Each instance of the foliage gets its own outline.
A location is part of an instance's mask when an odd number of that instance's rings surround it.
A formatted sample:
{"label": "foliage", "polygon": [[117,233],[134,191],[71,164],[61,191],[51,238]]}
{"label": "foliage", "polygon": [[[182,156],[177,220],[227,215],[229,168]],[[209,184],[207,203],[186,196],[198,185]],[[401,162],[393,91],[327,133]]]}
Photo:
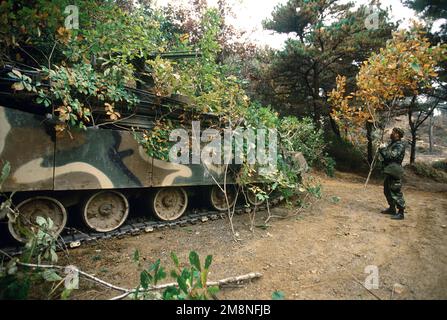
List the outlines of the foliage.
{"label": "foliage", "polygon": [[285,296],[284,292],[280,291],[276,291],[272,293],[272,300],[284,300]]}
{"label": "foliage", "polygon": [[218,41],[219,27],[221,23],[221,18],[216,10],[210,8],[202,15],[201,28],[203,31],[202,37],[197,41],[197,47],[201,53],[201,57],[190,61],[171,62],[160,58],[148,62],[152,67],[155,83],[155,91],[157,95],[163,96],[167,96],[173,93],[185,95],[191,99],[193,107],[201,112],[208,112],[227,116],[223,119],[229,119],[243,112],[248,107],[248,98],[243,91],[239,82],[236,77],[229,75],[224,72],[224,66],[217,62],[217,56],[220,50],[220,45]]}
{"label": "foliage", "polygon": [[12,89],[19,91],[24,90],[25,88],[29,91],[33,91],[36,92],[36,88],[32,85],[32,81],[31,78],[26,75],[22,74],[17,70],[13,69],[11,73],[10,71],[7,75],[16,81],[12,86]]}
{"label": "foliage", "polygon": [[[433,20],[445,19],[447,12],[447,5],[445,2],[437,0],[404,0],[404,4],[419,13],[427,20],[431,23],[433,23]],[[440,27],[440,34],[447,37],[447,23],[444,22]]]}
{"label": "foliage", "polygon": [[[403,98],[416,95],[422,90],[431,86],[431,80],[437,76],[436,65],[445,55],[445,46],[432,47],[421,30],[416,28],[409,32],[401,31],[394,34],[392,39],[387,44],[378,54],[373,53],[369,59],[362,64],[357,79],[357,91],[349,95],[345,95],[346,77],[337,76],[337,88],[330,93],[331,101],[335,107],[332,113],[336,120],[342,118],[346,120],[348,124],[363,125],[366,120],[374,121],[377,117],[377,112],[397,106],[396,101]],[[350,105],[349,100],[354,98],[358,99],[359,105]]]}
{"label": "foliage", "polygon": [[144,130],[140,132],[133,131],[134,137],[137,141],[143,147],[146,152],[148,156],[158,159],[168,161],[169,159],[169,150],[173,143],[169,141],[169,136],[172,129],[174,128],[172,123],[168,120],[156,120],[154,127],[150,130]]}
{"label": "foliage", "polygon": [[[317,128],[309,117],[300,120],[291,116],[282,118],[270,107],[264,107],[259,104],[253,103],[249,107],[244,119],[244,124],[246,128],[254,129],[254,131],[262,129],[277,129],[278,140],[277,169],[268,171],[264,173],[258,170],[257,166],[251,166],[244,163],[238,180],[241,185],[248,185],[259,200],[264,200],[268,198],[271,193],[277,191],[281,192],[284,197],[288,198],[297,193],[302,183],[302,173],[305,168],[301,168],[299,163],[292,160],[293,154],[301,152],[309,165],[314,166],[321,169],[325,169],[328,174],[333,174],[335,162],[329,157],[325,151],[326,145],[323,138],[323,131]],[[249,184],[256,172],[265,184],[262,189]],[[243,148],[248,148],[245,144]]]}
{"label": "foliage", "polygon": [[[112,2],[107,2],[97,1],[98,6],[93,6],[87,1],[80,1],[79,6],[81,28],[77,30],[68,30],[62,27],[61,17],[56,17],[44,34],[40,33],[35,34],[28,29],[36,25],[25,28],[30,40],[12,41],[8,49],[13,50],[23,49],[23,41],[43,52],[48,49],[43,43],[55,44],[45,55],[48,61],[31,56],[32,66],[42,72],[42,77],[49,86],[38,83],[31,84],[29,78],[23,78],[18,70],[13,70],[12,76],[17,82],[12,86],[17,90],[38,91],[37,102],[53,109],[51,113],[58,117],[57,132],[72,127],[84,129],[89,125],[97,125],[92,113],[104,110],[110,121],[117,121],[123,112],[129,112],[140,100],[128,90],[128,86],[134,86],[144,81],[135,74],[149,75],[155,84],[151,90],[156,96],[163,97],[179,94],[188,96],[192,102],[190,106],[202,112],[210,112],[223,115],[223,121],[229,121],[241,114],[248,105],[248,99],[236,78],[224,72],[225,68],[216,61],[220,50],[219,36],[222,19],[218,11],[212,8],[202,11],[200,22],[201,34],[194,45],[190,44],[187,37],[181,37],[175,34],[175,29],[166,14],[146,6],[128,12]],[[164,132],[157,132],[158,127],[154,127],[150,133],[144,131],[140,140],[150,155],[159,155],[164,153],[163,147],[151,143],[152,138],[158,141],[164,139]],[[200,50],[201,57],[192,61],[181,61],[177,62],[164,59],[156,55],[169,50],[174,51],[178,49],[191,51]],[[33,4],[26,4],[14,8],[17,16],[38,14],[48,2],[45,1]],[[150,70],[150,75],[141,64],[141,60]],[[12,21],[12,15],[8,15],[7,23]],[[6,58],[15,60],[10,52]],[[66,3],[62,1],[57,4],[62,7]],[[43,21],[49,17],[49,12]]]}
{"label": "foliage", "polygon": [[[8,217],[8,219],[13,219],[15,215],[15,210],[13,209],[12,200],[12,195],[7,196],[9,195],[0,194],[0,202],[1,200],[0,209],[0,220],[4,219],[4,218]],[[0,192],[2,188],[2,184],[6,181],[10,173],[11,167],[9,162],[8,161],[4,161],[2,167],[0,175]]]}
{"label": "foliage", "polygon": [[447,173],[447,161],[443,161],[439,160],[441,161],[436,161],[432,163],[432,165],[435,169],[443,171]]}
{"label": "foliage", "polygon": [[[2,195],[5,199],[2,201],[0,209],[0,219],[7,215],[9,221],[16,222],[20,233],[24,235],[27,240],[23,252],[20,257],[6,257],[10,259],[6,264],[3,258],[0,267],[0,299],[24,299],[28,298],[30,294],[30,290],[39,285],[43,286],[52,285],[44,291],[50,299],[64,281],[54,268],[42,269],[38,268],[34,269],[23,265],[23,263],[36,263],[39,265],[43,263],[56,263],[58,259],[57,252],[57,240],[51,233],[53,226],[53,221],[49,218],[46,219],[37,215],[34,227],[30,229],[23,227],[18,224],[20,220],[16,220],[19,213],[14,207],[12,203],[12,194],[8,197]],[[72,289],[77,285],[76,280],[67,285],[60,293],[61,298],[66,299],[70,294]],[[0,185],[9,176],[10,166],[9,162],[4,163],[0,180]]]}
{"label": "foliage", "polygon": [[174,68],[172,63],[157,56],[154,60],[149,60],[148,64],[152,67],[151,72],[155,84],[154,89],[154,93],[158,96],[169,96],[180,89],[180,75],[174,72]]}
{"label": "foliage", "polygon": [[[280,144],[294,143],[285,147],[285,151],[294,152],[302,152],[307,160],[312,164],[317,164],[328,169],[328,173],[332,173],[334,164],[324,152],[324,143],[322,139],[322,132],[315,129],[310,120],[305,120],[302,124],[292,118],[281,120],[277,114],[269,108],[250,101],[242,88],[241,82],[235,76],[227,76],[225,72],[225,66],[216,62],[219,48],[217,37],[221,20],[216,10],[207,10],[202,16],[202,36],[197,43],[202,53],[202,58],[186,63],[174,63],[156,58],[152,63],[156,76],[155,87],[161,89],[157,92],[162,92],[161,88],[166,89],[165,93],[179,93],[188,96],[194,103],[195,108],[202,112],[211,112],[220,115],[223,123],[234,129],[240,125],[254,130],[274,128],[288,130],[282,134]],[[286,163],[285,154],[279,156],[279,170],[261,178],[271,182],[271,191],[278,189],[292,189],[298,186],[300,179],[295,170]],[[148,135],[144,136],[147,151],[160,144],[160,134],[164,131],[156,130],[156,137]],[[243,184],[254,174],[254,168],[244,163],[239,181]],[[235,120],[244,118],[243,123]],[[264,198],[266,194],[257,194]],[[159,63],[155,63],[158,59]]]}
{"label": "foliage", "polygon": [[[224,1],[220,0],[214,5],[221,18],[218,28],[217,41],[220,48],[218,55],[220,60],[230,58],[245,59],[253,55],[257,48],[257,46],[249,41],[245,35],[247,32],[236,28],[230,23],[230,19],[234,18],[234,12],[230,1]],[[189,39],[191,43],[196,44],[202,39],[205,30],[202,26],[202,21],[209,8],[207,1],[202,1],[188,0],[190,1],[173,2],[169,2],[163,10],[167,16],[169,21],[172,21],[171,29],[176,29],[182,36],[180,37]]]}
{"label": "foliage", "polygon": [[[160,293],[147,291],[150,286],[155,286],[158,282],[158,281],[162,280],[166,278],[166,274],[164,270],[160,265],[160,260],[158,260],[152,264],[145,270],[141,271],[140,276],[140,283],[135,292],[134,297],[136,299],[160,299],[161,297]],[[134,258],[134,262],[139,262],[139,257],[135,256],[140,254],[136,251],[135,251]],[[142,292],[139,292],[141,288]]]}
{"label": "foliage", "polygon": [[[208,287],[207,282],[209,270],[212,262],[212,256],[208,254],[202,267],[199,256],[195,251],[191,251],[189,255],[189,266],[181,268],[179,260],[177,256],[173,251],[171,254],[171,258],[174,264],[175,268],[170,272],[170,276],[177,282],[178,287],[174,286],[167,287],[162,294],[154,292],[148,291],[152,286],[156,286],[159,281],[166,278],[166,274],[164,270],[160,265],[160,260],[158,260],[140,273],[140,283],[134,296],[135,299],[152,299],[175,300],[205,300],[210,298],[218,292],[218,287]],[[132,259],[140,265],[140,256],[138,251],[136,250]]]}
{"label": "foliage", "polygon": [[[66,278],[60,276],[56,269],[47,268],[43,269],[24,266],[23,264],[30,263],[40,264],[47,263],[52,264],[57,262],[58,258],[56,252],[57,240],[50,233],[53,223],[50,218],[45,219],[40,216],[36,218],[36,223],[38,227],[35,232],[28,232],[28,239],[24,251],[20,257],[16,258],[11,258],[6,264],[2,263],[0,267],[0,299],[28,299],[32,289],[41,286],[46,288],[44,290],[50,299]],[[67,298],[73,288],[68,287],[59,291],[60,297]]]}
{"label": "foliage", "polygon": [[[405,99],[417,96],[423,91],[431,88],[433,80],[437,77],[437,64],[445,58],[446,52],[446,45],[432,46],[421,29],[416,24],[411,31],[400,31],[393,34],[393,38],[387,42],[386,47],[381,49],[379,53],[372,53],[368,60],[364,61],[356,78],[357,91],[346,95],[346,76],[337,76],[337,87],[331,91],[329,100],[332,105],[331,115],[341,128],[345,138],[358,145],[362,144],[364,140],[355,140],[361,137],[365,125],[370,127],[369,133],[382,122],[382,118],[389,118],[401,110]],[[367,139],[371,141],[371,135]]]}
{"label": "foliage", "polygon": [[316,183],[311,179],[309,179],[311,180],[304,184],[304,188],[306,192],[312,196],[317,199],[321,199],[323,194],[322,193],[322,187],[320,183]]}
{"label": "foliage", "polygon": [[338,204],[340,201],[341,200],[340,197],[336,196],[332,196],[334,197],[331,197],[330,201],[334,204]]}
{"label": "foliage", "polygon": [[179,287],[169,287],[163,294],[164,299],[175,299],[182,300],[186,299],[201,300],[205,300],[210,298],[218,292],[218,287],[208,287],[207,282],[209,270],[212,262],[212,256],[208,254],[202,267],[199,256],[195,251],[191,251],[189,257],[190,267],[181,269],[179,263],[179,261],[175,253],[171,253],[171,257],[175,265],[176,270],[171,271],[171,277],[177,281]]}
{"label": "foliage", "polygon": [[444,170],[442,169],[443,167],[438,163],[442,163],[441,162],[429,164],[430,163],[420,162],[415,162],[414,164],[410,165],[409,166],[409,167],[413,172],[422,177],[429,178],[441,183],[447,183],[447,173],[445,170],[445,163],[443,164],[444,168]]}
{"label": "foliage", "polygon": [[[115,109],[115,104],[121,102],[126,102],[133,106],[136,102],[136,97],[125,89],[126,76],[121,77],[120,72],[102,73],[95,72],[90,64],[81,63],[76,64],[69,68],[63,66],[59,67],[55,66],[56,70],[42,69],[47,72],[52,84],[52,88],[49,93],[45,94],[43,90],[38,91],[41,99],[49,100],[51,104],[57,106],[54,110],[62,124],[55,129],[62,130],[68,125],[72,127],[86,128],[87,124],[93,121],[91,105],[97,101],[102,104],[106,114],[109,116],[110,120],[116,120],[121,116]],[[58,106],[57,101],[63,102]]]}
{"label": "foliage", "polygon": [[[265,98],[278,109],[288,114],[312,116],[318,126],[321,116],[328,115],[325,105],[327,93],[333,89],[336,76],[343,71],[347,75],[349,83],[358,71],[358,62],[365,60],[370,53],[379,49],[390,36],[396,26],[389,22],[387,11],[378,9],[379,24],[377,29],[365,29],[365,21],[368,15],[367,7],[363,5],[354,10],[354,2],[326,0],[290,0],[284,4],[277,5],[272,14],[272,19],[264,21],[264,27],[283,33],[289,33],[293,32],[297,35],[288,39],[283,49],[270,55],[267,60],[271,66],[259,74],[261,95],[270,94]],[[270,84],[266,89],[265,83]]]}
{"label": "foliage", "polygon": [[78,1],[80,29],[66,29],[63,24],[65,16],[61,11],[70,3],[66,1],[47,1],[43,0],[36,3],[3,1],[0,8],[1,24],[0,30],[11,26],[10,32],[0,34],[2,42],[6,43],[2,57],[5,63],[24,65],[40,71],[45,85],[38,82],[31,86],[30,79],[20,75],[17,70],[13,70],[12,78],[19,80],[12,86],[16,90],[36,91],[36,87],[40,90],[36,102],[51,108],[61,122],[56,129],[61,131],[69,127],[85,128],[89,123],[94,123],[92,114],[95,106],[105,109],[111,120],[118,120],[120,113],[112,109],[119,107],[127,110],[138,102],[135,96],[127,90],[127,86],[137,83],[135,63],[136,59],[147,58],[155,52],[167,50],[166,42],[159,28],[163,18],[159,12],[144,7],[130,12],[123,10],[111,1]]}
{"label": "foliage", "polygon": [[311,118],[304,118],[300,120],[294,117],[286,117],[282,119],[281,118],[280,127],[282,146],[289,151],[297,151],[302,152],[306,160],[310,166],[316,165],[317,167],[324,168],[331,165],[330,161],[325,151],[326,144],[324,140],[322,129],[317,129]]}
{"label": "foliage", "polygon": [[[43,0],[38,2],[6,1],[0,8],[0,30],[6,29],[7,23],[12,26],[11,33],[0,33],[0,38],[6,45],[1,54],[4,62],[17,66],[28,66],[40,72],[40,78],[32,80],[14,68],[10,75],[15,81],[14,90],[36,91],[36,102],[46,107],[58,120],[55,126],[57,131],[94,126],[120,121],[124,115],[131,114],[141,101],[135,93],[141,87],[154,95],[154,105],[161,104],[164,98],[174,95],[186,96],[190,102],[185,108],[193,114],[212,113],[219,116],[220,122],[216,126],[234,128],[241,126],[259,129],[266,128],[278,128],[285,152],[302,152],[309,163],[324,168],[331,174],[334,164],[325,154],[321,131],[317,130],[306,118],[302,123],[292,118],[282,119],[268,107],[264,107],[250,100],[244,89],[244,81],[231,74],[234,68],[225,64],[222,55],[223,50],[229,50],[229,41],[222,41],[223,33],[230,32],[225,26],[225,7],[223,3],[219,3],[219,9],[211,9],[201,5],[194,27],[190,28],[177,19],[178,15],[168,9],[153,9],[150,4],[124,6],[114,1],[98,0],[93,1],[81,0],[76,3],[79,8],[80,29],[68,29],[63,25],[65,16],[62,11],[69,1],[58,0],[53,2]],[[134,136],[150,157],[167,160],[170,143],[168,139],[170,130],[175,126],[160,115],[150,130],[134,129]],[[288,154],[282,153],[278,160],[278,170],[264,177],[271,184],[269,192],[280,190],[290,194],[299,186],[300,180],[296,167],[291,166],[287,158]],[[175,60],[164,58],[162,54],[171,51],[201,52],[196,58]],[[248,177],[254,174],[254,168],[244,163],[241,176]],[[18,18],[30,17],[22,26]],[[339,41],[346,35],[338,34]],[[264,198],[268,194],[258,194]],[[249,181],[242,177],[241,182]]]}

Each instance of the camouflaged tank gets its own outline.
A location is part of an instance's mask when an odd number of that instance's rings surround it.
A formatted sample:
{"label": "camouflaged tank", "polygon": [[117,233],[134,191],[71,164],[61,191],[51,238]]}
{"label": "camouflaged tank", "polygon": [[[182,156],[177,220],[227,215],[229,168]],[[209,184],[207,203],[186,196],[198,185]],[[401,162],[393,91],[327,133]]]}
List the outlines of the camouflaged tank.
{"label": "camouflaged tank", "polygon": [[[42,106],[30,103],[31,97],[24,93],[16,97],[7,90],[11,83],[0,85],[0,160],[9,162],[11,167],[10,174],[2,185],[1,193],[14,194],[13,201],[20,214],[17,223],[8,222],[8,229],[15,239],[22,242],[26,239],[22,226],[29,228],[35,221],[37,216],[50,217],[54,223],[52,233],[59,234],[67,224],[67,211],[76,212],[88,228],[98,232],[107,232],[119,228],[129,216],[131,199],[138,199],[143,205],[144,212],[151,212],[156,218],[166,221],[176,220],[186,212],[191,194],[198,194],[202,201],[216,210],[223,211],[227,210],[227,202],[223,193],[215,182],[223,183],[225,166],[221,165],[182,165],[149,157],[128,128],[135,127],[150,129],[154,121],[154,115],[163,113],[163,108],[169,107],[173,118],[176,112],[172,112],[172,106],[177,106],[177,114],[183,113],[185,102],[180,99],[165,98],[161,100],[148,92],[139,91],[139,99],[146,102],[138,105],[138,112],[120,122],[120,126],[89,127],[85,130],[73,130],[69,133],[55,133],[53,119]],[[237,199],[231,176],[226,181],[229,186],[226,191],[231,205]],[[249,194],[248,201],[253,204],[257,203],[256,198]],[[213,115],[202,115],[206,121],[212,121]]]}

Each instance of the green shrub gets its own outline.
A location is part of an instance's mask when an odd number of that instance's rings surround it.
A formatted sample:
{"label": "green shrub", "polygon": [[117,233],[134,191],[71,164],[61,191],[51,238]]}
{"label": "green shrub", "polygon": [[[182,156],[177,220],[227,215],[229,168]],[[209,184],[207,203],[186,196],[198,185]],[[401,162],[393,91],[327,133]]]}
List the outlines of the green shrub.
{"label": "green shrub", "polygon": [[[420,162],[417,162],[412,165],[408,165],[408,166],[413,172],[422,177],[429,178],[442,183],[447,183],[447,172],[442,170],[444,169],[445,163],[443,164],[434,163],[432,164]],[[438,167],[440,168],[442,169],[438,169]]]}
{"label": "green shrub", "polygon": [[[159,281],[164,279],[168,276],[164,269],[160,264],[160,259],[153,263],[146,269],[142,270],[140,274],[140,283],[133,295],[133,299],[140,300],[142,299],[147,300],[205,300],[215,297],[215,294],[219,291],[219,287],[215,286],[207,287],[207,282],[209,271],[212,261],[212,256],[208,255],[202,265],[199,256],[195,251],[191,251],[189,255],[189,266],[181,267],[177,255],[171,251],[171,258],[176,268],[170,272],[170,276],[175,279],[178,286],[169,286],[161,293],[149,290],[151,286],[156,286]],[[133,261],[141,267],[140,253],[137,249],[133,255]]]}
{"label": "green shrub", "polygon": [[280,121],[279,131],[282,138],[281,141],[283,147],[290,151],[298,151],[302,153],[309,166],[324,170],[330,176],[334,176],[335,166],[335,160],[328,155],[326,151],[326,144],[324,137],[323,130],[316,128],[312,119],[307,117],[302,119],[298,119],[294,117],[285,117]]}
{"label": "green shrub", "polygon": [[443,171],[447,173],[447,160],[442,160],[444,161],[440,160],[442,161],[436,161],[432,163],[432,167],[438,170],[439,170]]}

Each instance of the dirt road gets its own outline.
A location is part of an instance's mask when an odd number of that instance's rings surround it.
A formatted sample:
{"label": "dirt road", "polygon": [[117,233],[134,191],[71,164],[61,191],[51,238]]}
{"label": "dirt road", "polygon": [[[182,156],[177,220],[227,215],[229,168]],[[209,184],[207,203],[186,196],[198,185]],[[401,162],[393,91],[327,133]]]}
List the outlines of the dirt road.
{"label": "dirt road", "polygon": [[[187,261],[189,250],[196,250],[202,258],[211,253],[214,257],[209,278],[214,280],[255,271],[263,273],[263,277],[241,287],[225,289],[218,294],[220,299],[269,299],[275,290],[283,291],[287,299],[447,299],[447,186],[413,179],[413,183],[407,182],[404,191],[408,206],[408,213],[404,221],[394,221],[379,213],[386,205],[379,182],[370,184],[365,192],[362,177],[338,173],[336,178],[320,177],[323,187],[323,198],[299,215],[291,216],[291,208],[275,208],[275,214],[290,216],[288,218],[271,220],[268,230],[257,228],[250,233],[248,216],[236,216],[235,225],[241,240],[235,244],[230,232],[227,221],[223,220],[117,240],[104,241],[95,246],[84,247],[70,251],[69,262],[107,281],[126,287],[133,287],[138,284],[139,272],[130,258],[136,248],[148,262],[160,258],[169,271],[172,266],[169,257],[171,251],[176,251],[182,261]],[[74,293],[73,298],[82,299],[99,299],[113,297],[116,293],[82,281],[82,289]],[[377,266],[379,275],[379,288],[368,291],[362,285],[368,275],[365,271],[366,266]],[[258,215],[258,223],[262,223],[265,213]]]}

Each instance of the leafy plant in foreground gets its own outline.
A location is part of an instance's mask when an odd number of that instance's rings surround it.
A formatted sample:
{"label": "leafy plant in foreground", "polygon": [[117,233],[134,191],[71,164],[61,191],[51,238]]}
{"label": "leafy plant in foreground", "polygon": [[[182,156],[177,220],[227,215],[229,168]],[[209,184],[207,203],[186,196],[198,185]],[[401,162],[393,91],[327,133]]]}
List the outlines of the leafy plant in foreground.
{"label": "leafy plant in foreground", "polygon": [[[177,256],[173,251],[171,257],[175,267],[169,274],[176,282],[178,286],[170,285],[161,293],[151,290],[151,287],[155,287],[159,281],[166,278],[166,274],[163,267],[160,264],[160,260],[158,260],[140,273],[140,283],[133,297],[135,299],[152,299],[175,300],[204,300],[212,298],[219,290],[217,286],[207,287],[208,272],[212,262],[212,256],[208,254],[202,267],[199,256],[196,251],[191,251],[189,255],[189,266],[181,268],[179,260]],[[139,252],[136,250],[133,257],[134,262],[141,266]]]}

